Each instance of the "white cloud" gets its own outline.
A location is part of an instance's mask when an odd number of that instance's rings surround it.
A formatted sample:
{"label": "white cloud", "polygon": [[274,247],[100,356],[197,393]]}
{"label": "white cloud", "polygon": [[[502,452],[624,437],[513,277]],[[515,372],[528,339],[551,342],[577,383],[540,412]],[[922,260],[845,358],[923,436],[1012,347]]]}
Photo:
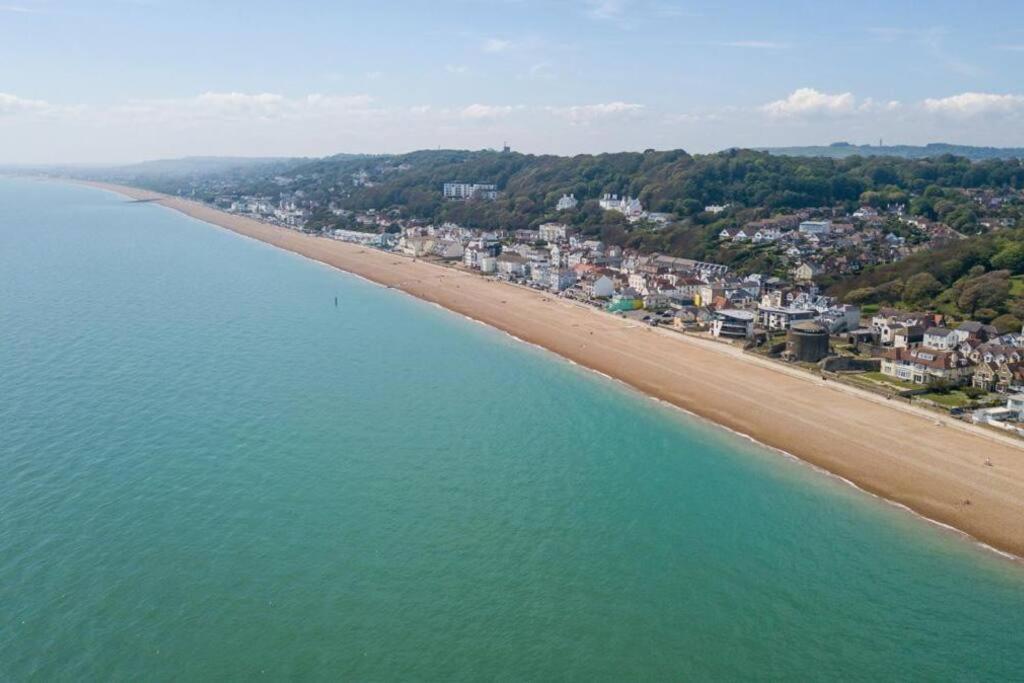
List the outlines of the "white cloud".
{"label": "white cloud", "polygon": [[478,103],[469,105],[458,111],[459,116],[466,119],[477,120],[501,118],[510,114],[517,110],[522,108],[521,106],[503,105],[487,105]]}
{"label": "white cloud", "polygon": [[605,20],[609,20],[616,19],[623,15],[626,8],[626,0],[586,0],[586,6],[587,14],[594,19]]}
{"label": "white cloud", "polygon": [[366,95],[341,96],[337,95],[311,94],[302,97],[290,98],[274,93],[207,92],[196,96],[187,98],[148,100],[138,100],[111,108],[108,114],[128,118],[148,118],[168,122],[189,122],[214,120],[236,122],[304,119],[369,112],[373,99]]}
{"label": "white cloud", "polygon": [[615,101],[614,102],[583,105],[577,105],[562,107],[546,107],[547,111],[564,118],[573,124],[586,124],[598,119],[627,115],[634,115],[643,111],[645,107],[641,104]]}
{"label": "white cloud", "polygon": [[452,65],[450,64],[445,67],[446,72],[455,75],[466,75],[469,71],[469,67],[464,65]]}
{"label": "white cloud", "polygon": [[21,14],[36,14],[42,11],[38,9],[29,7],[16,5],[0,5],[0,12],[16,13]]}
{"label": "white cloud", "polygon": [[511,41],[495,38],[490,38],[483,42],[482,49],[485,52],[494,54],[507,51],[512,45]]}
{"label": "white cloud", "polygon": [[963,117],[967,117],[983,115],[1024,113],[1024,95],[968,92],[943,98],[930,98],[923,101],[923,107],[927,112]]}
{"label": "white cloud", "polygon": [[53,111],[54,107],[47,102],[42,100],[25,99],[11,94],[0,92],[0,116],[24,113],[44,113]]}
{"label": "white cloud", "polygon": [[786,98],[768,103],[759,107],[762,111],[772,116],[785,117],[850,114],[857,110],[856,100],[851,92],[835,94],[824,93],[812,88],[801,88],[796,90]]}

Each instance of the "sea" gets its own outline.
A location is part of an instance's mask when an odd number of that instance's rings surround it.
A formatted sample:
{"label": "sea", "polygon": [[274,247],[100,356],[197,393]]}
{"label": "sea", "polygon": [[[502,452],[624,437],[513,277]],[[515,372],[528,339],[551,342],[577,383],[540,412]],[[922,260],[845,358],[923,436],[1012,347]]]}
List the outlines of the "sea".
{"label": "sea", "polygon": [[1024,567],[800,462],[662,404],[483,325],[350,275],[153,205],[72,183],[0,178],[0,681],[495,680],[1021,680],[1024,676]]}

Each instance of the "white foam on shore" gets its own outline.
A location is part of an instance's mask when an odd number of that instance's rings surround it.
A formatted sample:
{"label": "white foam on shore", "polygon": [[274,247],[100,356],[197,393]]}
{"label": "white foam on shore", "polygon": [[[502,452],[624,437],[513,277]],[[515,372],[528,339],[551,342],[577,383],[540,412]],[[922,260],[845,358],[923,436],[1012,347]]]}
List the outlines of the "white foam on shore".
{"label": "white foam on shore", "polygon": [[[333,265],[312,257],[278,246],[257,238],[191,215],[185,212],[158,202],[152,203],[200,222],[251,240],[275,249],[289,253],[337,272],[341,272],[383,289],[399,292],[421,303],[425,303],[505,335],[519,343],[538,349],[572,365],[609,380],[634,393],[682,413],[690,418],[743,439],[761,448],[780,454],[786,458],[843,483],[872,498],[894,507],[941,529],[951,532],[975,546],[1018,564],[1024,564],[1024,557],[993,547],[963,530],[925,515],[904,504],[874,493],[846,478],[785,450],[764,443],[749,435],[716,422],[687,409],[642,391],[625,381],[579,363],[546,347],[523,339],[507,331],[468,315],[448,308],[434,301],[419,297],[397,286],[384,285],[359,274]],[[288,228],[267,224],[284,231]],[[120,194],[115,190],[96,187]]]}

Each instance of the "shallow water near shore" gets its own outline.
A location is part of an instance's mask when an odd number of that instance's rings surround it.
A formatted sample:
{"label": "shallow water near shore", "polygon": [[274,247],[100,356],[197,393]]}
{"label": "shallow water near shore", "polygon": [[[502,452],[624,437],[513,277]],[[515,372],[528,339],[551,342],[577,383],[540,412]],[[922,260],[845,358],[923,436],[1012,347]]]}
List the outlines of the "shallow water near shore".
{"label": "shallow water near shore", "polygon": [[844,678],[1014,679],[1024,670],[1024,569],[775,452],[686,416],[500,333],[392,291],[163,209],[85,187],[0,179],[0,606],[0,680],[39,680],[446,679]]}

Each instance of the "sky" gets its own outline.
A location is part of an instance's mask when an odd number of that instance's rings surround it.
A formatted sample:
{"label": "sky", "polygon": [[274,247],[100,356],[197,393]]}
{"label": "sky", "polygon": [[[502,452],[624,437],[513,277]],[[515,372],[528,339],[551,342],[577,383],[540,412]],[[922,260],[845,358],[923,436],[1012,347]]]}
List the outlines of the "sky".
{"label": "sky", "polygon": [[195,155],[320,156],[342,152],[388,153],[430,148],[499,148],[505,143],[522,152],[565,154],[677,148],[700,153],[735,147],[851,143],[921,144],[932,142],[1024,147],[1024,2],[997,2],[712,2],[663,0],[517,0],[347,1],[0,0],[0,163],[117,163]]}

